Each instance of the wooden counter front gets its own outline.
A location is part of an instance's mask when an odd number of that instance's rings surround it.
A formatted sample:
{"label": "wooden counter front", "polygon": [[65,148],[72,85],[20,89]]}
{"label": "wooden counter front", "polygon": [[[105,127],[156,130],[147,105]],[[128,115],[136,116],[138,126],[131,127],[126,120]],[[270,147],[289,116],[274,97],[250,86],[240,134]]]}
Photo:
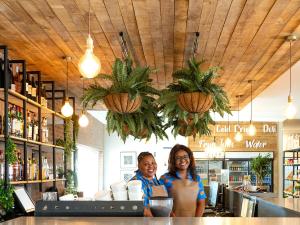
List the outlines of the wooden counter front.
{"label": "wooden counter front", "polygon": [[90,225],[94,224],[101,225],[139,225],[143,224],[148,225],[152,224],[159,225],[222,225],[262,225],[296,225],[300,224],[300,218],[241,218],[219,217],[193,218],[148,218],[126,217],[60,217],[21,217],[16,219],[8,221],[3,223],[3,225],[65,225],[69,224],[78,225]]}

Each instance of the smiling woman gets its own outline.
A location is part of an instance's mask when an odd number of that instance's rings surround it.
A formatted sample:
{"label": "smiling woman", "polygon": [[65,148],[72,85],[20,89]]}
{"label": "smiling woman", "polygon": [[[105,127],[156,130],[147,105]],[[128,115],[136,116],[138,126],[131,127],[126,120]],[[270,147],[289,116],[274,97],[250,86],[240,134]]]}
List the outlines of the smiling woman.
{"label": "smiling woman", "polygon": [[167,193],[165,188],[159,181],[156,176],[157,166],[154,156],[149,152],[141,152],[138,157],[138,170],[136,171],[136,175],[130,180],[141,180],[142,182],[142,188],[144,195],[144,216],[152,216],[152,214],[149,208],[149,205],[150,197],[166,197]]}
{"label": "smiling woman", "polygon": [[172,196],[174,200],[173,212],[175,216],[186,217],[202,216],[204,211],[206,197],[201,179],[196,173],[195,162],[193,154],[191,150],[187,146],[176,144],[171,150],[169,157],[169,172],[163,175],[160,179],[167,189],[169,196]]}

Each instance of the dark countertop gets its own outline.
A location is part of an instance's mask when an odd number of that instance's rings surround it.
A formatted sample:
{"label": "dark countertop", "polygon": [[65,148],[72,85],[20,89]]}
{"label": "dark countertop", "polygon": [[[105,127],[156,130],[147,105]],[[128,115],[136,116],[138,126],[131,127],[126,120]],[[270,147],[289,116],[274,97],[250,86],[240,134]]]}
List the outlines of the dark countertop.
{"label": "dark countertop", "polygon": [[19,218],[2,223],[4,225],[65,225],[69,224],[76,225],[90,225],[94,224],[101,225],[138,225],[143,224],[147,225],[151,224],[158,225],[184,225],[188,224],[195,225],[236,225],[262,225],[291,225],[291,224],[295,225],[300,223],[298,218],[241,218],[219,217],[193,218],[150,218],[128,217],[21,217]]}

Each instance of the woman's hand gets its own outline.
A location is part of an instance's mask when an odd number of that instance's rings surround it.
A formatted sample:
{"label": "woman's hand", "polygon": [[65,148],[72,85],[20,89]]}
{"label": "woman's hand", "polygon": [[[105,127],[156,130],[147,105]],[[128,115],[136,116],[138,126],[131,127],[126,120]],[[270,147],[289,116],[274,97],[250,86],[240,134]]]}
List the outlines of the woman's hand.
{"label": "woman's hand", "polygon": [[171,210],[170,217],[176,217],[175,213],[172,211]]}
{"label": "woman's hand", "polygon": [[152,213],[150,209],[145,207],[144,210],[144,217],[153,217]]}

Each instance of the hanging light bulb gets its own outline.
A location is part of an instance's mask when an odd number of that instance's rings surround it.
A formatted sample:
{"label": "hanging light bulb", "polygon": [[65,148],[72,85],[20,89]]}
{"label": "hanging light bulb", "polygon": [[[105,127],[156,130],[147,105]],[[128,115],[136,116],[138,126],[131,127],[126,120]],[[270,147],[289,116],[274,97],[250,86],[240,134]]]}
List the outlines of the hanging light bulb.
{"label": "hanging light bulb", "polygon": [[62,116],[69,117],[73,115],[73,108],[70,104],[69,99],[67,98],[64,103],[64,104],[61,109],[61,113],[64,115]]}
{"label": "hanging light bulb", "polygon": [[293,103],[293,99],[291,93],[292,74],[291,69],[292,65],[291,64],[291,45],[292,41],[296,41],[297,39],[298,38],[294,35],[291,35],[287,37],[288,42],[289,40],[290,46],[290,50],[289,55],[290,55],[289,59],[290,69],[289,79],[290,77],[289,88],[288,105],[286,111],[286,115],[287,119],[293,119],[295,117],[296,113],[296,108]]}
{"label": "hanging light bulb", "polygon": [[91,11],[90,0],[89,3],[89,11],[88,26],[89,32],[87,40],[87,48],[84,55],[81,57],[78,64],[79,70],[83,77],[88,78],[93,78],[97,76],[100,72],[101,68],[101,64],[99,59],[94,55],[93,51],[94,45],[93,46],[93,41],[90,34],[90,9]]}
{"label": "hanging light bulb", "polygon": [[[81,128],[82,127],[87,127],[89,123],[88,117],[86,115],[84,109],[83,109],[79,118],[78,122]],[[84,93],[84,79],[82,79],[82,89]]]}
{"label": "hanging light bulb", "polygon": [[66,73],[67,77],[66,94],[67,97],[66,98],[64,104],[61,109],[61,112],[63,116],[68,117],[72,116],[73,114],[73,108],[70,104],[68,96],[68,64],[70,60],[71,62],[71,57],[68,56],[66,57],[65,58],[67,62],[67,71]]}
{"label": "hanging light bulb", "polygon": [[81,113],[83,114],[81,114],[79,119],[78,122],[81,128],[82,127],[87,127],[89,123],[88,117],[86,116],[84,112]]}
{"label": "hanging light bulb", "polygon": [[255,136],[256,132],[256,127],[251,123],[253,122],[251,122],[248,128],[248,131],[247,132],[249,136]]}
{"label": "hanging light bulb", "polygon": [[247,82],[251,84],[251,115],[250,124],[248,128],[248,131],[247,132],[249,136],[255,136],[256,132],[256,128],[252,123],[252,113],[253,109],[252,104],[253,104],[252,93],[252,85],[253,81],[251,80],[250,80]]}
{"label": "hanging light bulb", "polygon": [[295,117],[297,109],[296,111],[296,109],[295,105],[294,105],[292,100],[292,96],[288,96],[288,106],[286,110],[286,115],[287,119],[293,119]]}
{"label": "hanging light bulb", "polygon": [[236,139],[234,140],[238,142],[242,141],[243,137],[242,133],[238,131],[235,135],[234,139]]}
{"label": "hanging light bulb", "polygon": [[[234,136],[235,141],[239,142],[242,141],[243,137],[242,133],[239,131],[237,133],[236,131],[235,138]],[[238,121],[237,125],[238,129],[240,129],[239,120],[239,115],[240,111],[239,107],[240,97],[242,97],[242,95],[238,95],[236,96],[238,99]]]}

